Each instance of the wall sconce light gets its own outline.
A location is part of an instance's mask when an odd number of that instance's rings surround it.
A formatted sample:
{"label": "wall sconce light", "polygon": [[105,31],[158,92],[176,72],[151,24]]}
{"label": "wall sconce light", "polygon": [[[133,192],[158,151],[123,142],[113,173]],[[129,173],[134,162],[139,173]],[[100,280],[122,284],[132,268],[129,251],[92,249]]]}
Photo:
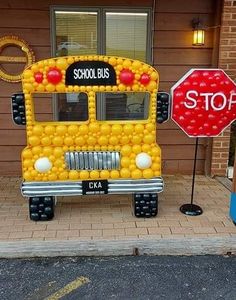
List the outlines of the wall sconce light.
{"label": "wall sconce light", "polygon": [[204,45],[205,39],[205,30],[202,24],[199,19],[200,18],[196,18],[192,20],[193,36],[193,45],[196,46],[200,46]]}

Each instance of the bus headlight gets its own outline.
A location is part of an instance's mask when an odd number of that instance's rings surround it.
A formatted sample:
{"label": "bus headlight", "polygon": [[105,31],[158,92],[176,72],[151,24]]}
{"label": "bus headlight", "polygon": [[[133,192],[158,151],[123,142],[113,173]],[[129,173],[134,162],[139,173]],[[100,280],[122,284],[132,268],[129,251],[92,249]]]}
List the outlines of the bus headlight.
{"label": "bus headlight", "polygon": [[52,164],[50,160],[46,157],[42,157],[42,158],[37,159],[34,165],[35,169],[39,172],[41,173],[45,173],[51,169],[52,168]]}
{"label": "bus headlight", "polygon": [[138,168],[142,169],[146,169],[150,167],[152,163],[152,161],[151,156],[146,153],[142,153],[144,152],[140,153],[136,156],[136,164]]}

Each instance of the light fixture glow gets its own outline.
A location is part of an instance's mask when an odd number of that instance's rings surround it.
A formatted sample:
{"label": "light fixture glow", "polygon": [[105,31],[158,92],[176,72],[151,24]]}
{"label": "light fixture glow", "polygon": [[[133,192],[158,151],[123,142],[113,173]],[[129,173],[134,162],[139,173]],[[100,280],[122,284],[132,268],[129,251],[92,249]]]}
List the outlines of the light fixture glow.
{"label": "light fixture glow", "polygon": [[194,19],[192,20],[193,34],[193,45],[196,46],[200,46],[204,45],[205,41],[205,30],[199,19]]}

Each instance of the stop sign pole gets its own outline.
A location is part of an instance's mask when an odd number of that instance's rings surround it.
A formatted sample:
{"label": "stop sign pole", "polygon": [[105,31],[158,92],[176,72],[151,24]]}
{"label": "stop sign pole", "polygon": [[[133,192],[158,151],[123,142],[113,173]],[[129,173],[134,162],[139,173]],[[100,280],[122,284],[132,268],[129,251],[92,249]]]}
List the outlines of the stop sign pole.
{"label": "stop sign pole", "polygon": [[198,137],[215,137],[222,133],[224,129],[232,123],[236,118],[236,85],[222,69],[192,69],[187,73],[171,88],[172,104],[171,119],[190,137],[196,137],[193,172],[191,201],[190,204],[185,204],[180,207],[180,211],[184,214],[194,216],[202,214],[202,209],[197,205],[193,204],[193,200],[195,180],[198,143]]}

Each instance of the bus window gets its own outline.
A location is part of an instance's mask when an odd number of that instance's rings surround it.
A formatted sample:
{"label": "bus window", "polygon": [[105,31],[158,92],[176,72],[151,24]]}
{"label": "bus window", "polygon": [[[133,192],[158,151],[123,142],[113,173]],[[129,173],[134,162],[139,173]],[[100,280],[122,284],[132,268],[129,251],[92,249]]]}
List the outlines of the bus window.
{"label": "bus window", "polygon": [[149,93],[145,92],[123,92],[119,93],[96,93],[96,108],[97,120],[101,121],[118,120],[147,120],[149,116],[149,106],[150,100]]}
{"label": "bus window", "polygon": [[35,115],[36,121],[74,121],[84,121],[88,120],[88,97],[86,93],[80,92],[82,93],[60,93],[56,94],[57,96],[57,107],[58,115],[53,119],[53,114],[40,114],[42,103],[42,98],[46,98],[48,104],[53,94],[46,93],[44,94],[34,94],[34,103]]}

